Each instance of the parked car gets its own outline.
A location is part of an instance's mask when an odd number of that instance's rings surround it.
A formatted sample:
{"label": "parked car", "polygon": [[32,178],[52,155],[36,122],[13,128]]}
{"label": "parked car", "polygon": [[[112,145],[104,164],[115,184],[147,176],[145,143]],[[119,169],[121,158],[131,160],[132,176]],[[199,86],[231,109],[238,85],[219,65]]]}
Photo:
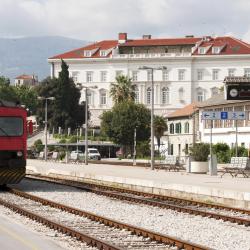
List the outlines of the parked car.
{"label": "parked car", "polygon": [[101,160],[101,156],[99,152],[96,148],[88,148],[88,158],[90,159],[97,160]]}

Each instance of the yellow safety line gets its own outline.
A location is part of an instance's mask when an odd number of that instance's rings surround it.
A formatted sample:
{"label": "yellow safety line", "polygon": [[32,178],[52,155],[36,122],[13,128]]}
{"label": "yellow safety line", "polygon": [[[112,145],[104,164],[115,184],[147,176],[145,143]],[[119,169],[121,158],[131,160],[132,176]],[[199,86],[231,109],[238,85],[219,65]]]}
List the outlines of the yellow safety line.
{"label": "yellow safety line", "polygon": [[40,249],[36,247],[33,243],[22,238],[17,234],[12,231],[9,230],[1,226],[0,225],[0,230],[6,233],[12,237],[13,238],[21,242],[28,247],[33,250],[38,250]]}

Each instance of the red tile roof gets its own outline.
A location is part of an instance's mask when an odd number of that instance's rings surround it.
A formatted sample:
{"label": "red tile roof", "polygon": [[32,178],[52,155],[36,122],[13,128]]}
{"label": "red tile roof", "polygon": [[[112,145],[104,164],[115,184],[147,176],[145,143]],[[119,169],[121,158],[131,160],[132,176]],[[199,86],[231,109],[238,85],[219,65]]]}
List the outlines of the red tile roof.
{"label": "red tile roof", "polygon": [[192,115],[196,109],[197,103],[193,102],[195,103],[192,103],[182,108],[175,111],[167,116],[167,118],[172,118],[183,117]]}
{"label": "red tile roof", "polygon": [[18,76],[14,79],[25,79],[23,80],[28,79],[34,79],[34,76],[32,75],[27,75],[23,74],[23,75]]}
{"label": "red tile roof", "polygon": [[[223,48],[218,55],[226,55],[245,54],[250,54],[250,45],[238,39],[231,37],[219,37],[215,38],[211,38],[211,40],[209,41],[202,41],[202,42],[196,49],[193,53],[193,55],[202,55],[200,56],[209,55],[214,55],[212,52],[212,47],[223,47]],[[207,46],[211,46],[208,51],[204,54],[199,54],[198,51],[198,47],[209,47]]]}
{"label": "red tile roof", "polygon": [[[106,40],[91,44],[84,47],[80,48],[58,55],[54,56],[48,59],[59,59],[90,58],[84,54],[84,51],[91,51],[94,53],[89,57],[96,58],[111,57],[111,50],[116,47],[146,46],[154,46],[189,45],[197,45],[192,55],[202,55],[200,56],[209,55],[223,55],[246,54],[250,54],[250,45],[247,43],[235,38],[231,37],[216,37],[218,38],[206,37],[209,39],[203,41],[202,38],[187,37],[185,38],[181,38],[159,39],[137,39],[133,40],[129,39],[124,44],[119,44],[118,40]],[[204,54],[198,54],[198,47],[209,47],[208,51]],[[223,47],[219,54],[212,54],[212,47]],[[107,50],[107,56],[101,56],[100,53],[101,50]]]}

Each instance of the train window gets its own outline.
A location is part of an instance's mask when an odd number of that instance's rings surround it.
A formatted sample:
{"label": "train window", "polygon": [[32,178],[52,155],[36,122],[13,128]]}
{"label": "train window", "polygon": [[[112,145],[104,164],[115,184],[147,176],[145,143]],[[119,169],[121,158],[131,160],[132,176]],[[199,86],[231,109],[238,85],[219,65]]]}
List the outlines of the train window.
{"label": "train window", "polygon": [[22,136],[23,132],[23,119],[20,117],[0,117],[0,136]]}

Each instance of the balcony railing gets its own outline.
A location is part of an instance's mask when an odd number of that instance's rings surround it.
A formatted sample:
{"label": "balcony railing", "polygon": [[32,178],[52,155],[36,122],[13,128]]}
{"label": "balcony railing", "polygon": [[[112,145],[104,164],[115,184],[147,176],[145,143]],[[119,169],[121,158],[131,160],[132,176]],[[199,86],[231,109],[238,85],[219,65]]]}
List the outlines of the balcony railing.
{"label": "balcony railing", "polygon": [[161,58],[178,57],[186,57],[191,56],[191,53],[149,53],[141,54],[137,53],[139,54],[118,54],[112,55],[112,58],[118,58],[125,59],[132,58],[136,59],[141,58]]}

